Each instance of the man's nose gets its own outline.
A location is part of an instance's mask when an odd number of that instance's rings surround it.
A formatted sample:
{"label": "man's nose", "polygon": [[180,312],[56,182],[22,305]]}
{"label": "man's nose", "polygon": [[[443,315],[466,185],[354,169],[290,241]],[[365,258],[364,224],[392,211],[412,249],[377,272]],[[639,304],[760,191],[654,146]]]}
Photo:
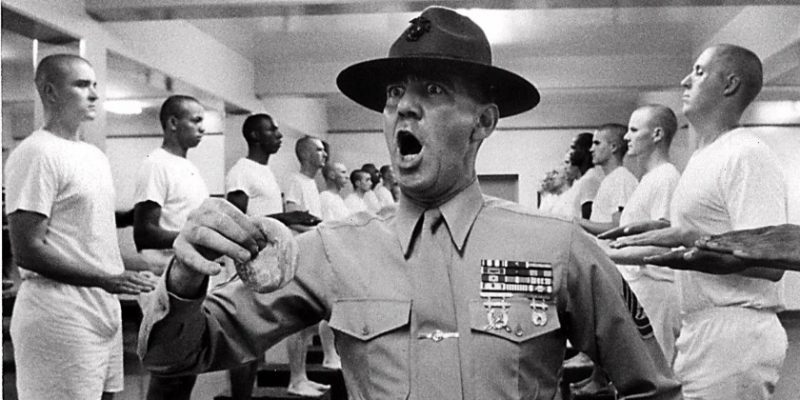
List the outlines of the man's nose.
{"label": "man's nose", "polygon": [[403,94],[398,103],[398,108],[397,106],[398,113],[401,117],[412,118],[418,118],[421,116],[420,97],[413,88],[408,88],[408,90]]}
{"label": "man's nose", "polygon": [[690,89],[691,74],[689,74],[680,82],[681,86],[688,89],[689,87]]}

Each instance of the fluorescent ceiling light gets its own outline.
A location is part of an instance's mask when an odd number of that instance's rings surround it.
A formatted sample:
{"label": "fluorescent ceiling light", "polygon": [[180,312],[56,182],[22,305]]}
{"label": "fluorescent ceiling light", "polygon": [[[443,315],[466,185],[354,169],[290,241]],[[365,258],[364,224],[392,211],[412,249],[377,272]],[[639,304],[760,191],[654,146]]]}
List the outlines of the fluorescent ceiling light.
{"label": "fluorescent ceiling light", "polygon": [[135,100],[106,100],[103,104],[104,109],[108,112],[116,114],[125,115],[137,115],[142,113],[143,109],[147,104],[141,101]]}

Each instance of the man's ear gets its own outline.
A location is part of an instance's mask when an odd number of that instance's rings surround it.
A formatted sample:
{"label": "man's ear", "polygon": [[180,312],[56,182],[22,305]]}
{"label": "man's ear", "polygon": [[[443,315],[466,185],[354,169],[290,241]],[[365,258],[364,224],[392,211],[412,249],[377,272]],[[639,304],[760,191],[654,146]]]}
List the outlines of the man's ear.
{"label": "man's ear", "polygon": [[170,130],[175,130],[177,126],[177,117],[173,115],[167,119],[167,129]]}
{"label": "man's ear", "polygon": [[470,140],[476,141],[483,140],[489,137],[496,127],[499,117],[499,108],[494,103],[483,106],[475,121],[475,126]]}
{"label": "man's ear", "polygon": [[43,102],[52,103],[56,103],[57,95],[54,84],[51,82],[45,82],[42,88],[42,92]]}
{"label": "man's ear", "polygon": [[652,138],[654,143],[658,143],[662,140],[664,139],[664,132],[663,128],[659,127],[655,127],[652,131]]}
{"label": "man's ear", "polygon": [[737,75],[733,74],[729,74],[726,78],[726,82],[725,87],[723,93],[726,96],[730,96],[736,94],[739,89],[741,85],[741,79]]}

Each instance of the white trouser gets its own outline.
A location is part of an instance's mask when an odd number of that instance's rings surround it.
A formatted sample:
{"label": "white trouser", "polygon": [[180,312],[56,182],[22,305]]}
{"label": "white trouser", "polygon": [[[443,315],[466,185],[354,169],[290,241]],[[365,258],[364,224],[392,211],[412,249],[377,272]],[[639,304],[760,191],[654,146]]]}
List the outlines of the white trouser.
{"label": "white trouser", "polygon": [[112,321],[111,325],[99,320],[92,323],[96,315],[79,313],[79,306],[69,300],[75,300],[67,296],[74,290],[66,285],[62,286],[25,280],[20,289],[14,307],[10,330],[14,351],[18,396],[20,400],[99,400],[103,392],[118,392],[123,390],[123,358],[121,321]]}
{"label": "white trouser", "polygon": [[675,362],[675,373],[683,385],[684,399],[733,400],[754,400],[769,399],[774,391],[788,346],[786,333],[774,312],[737,307],[704,309],[683,316],[681,334],[676,343],[677,355]]}

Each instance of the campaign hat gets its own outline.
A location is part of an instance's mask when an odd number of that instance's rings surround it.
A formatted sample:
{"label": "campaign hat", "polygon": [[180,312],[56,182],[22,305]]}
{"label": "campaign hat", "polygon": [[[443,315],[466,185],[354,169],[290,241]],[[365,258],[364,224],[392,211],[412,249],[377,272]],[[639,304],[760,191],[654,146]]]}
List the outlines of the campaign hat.
{"label": "campaign hat", "polygon": [[388,57],[370,60],[351,65],[340,72],[337,78],[337,85],[343,94],[363,106],[382,113],[386,100],[386,85],[409,75],[433,71],[459,74],[478,84],[487,91],[492,102],[498,105],[500,118],[518,114],[531,109],[538,104],[540,97],[536,88],[526,79],[510,71],[493,65],[491,47],[483,30],[471,19],[449,8],[434,6],[425,9],[420,16],[411,20],[409,26],[391,46]]}

